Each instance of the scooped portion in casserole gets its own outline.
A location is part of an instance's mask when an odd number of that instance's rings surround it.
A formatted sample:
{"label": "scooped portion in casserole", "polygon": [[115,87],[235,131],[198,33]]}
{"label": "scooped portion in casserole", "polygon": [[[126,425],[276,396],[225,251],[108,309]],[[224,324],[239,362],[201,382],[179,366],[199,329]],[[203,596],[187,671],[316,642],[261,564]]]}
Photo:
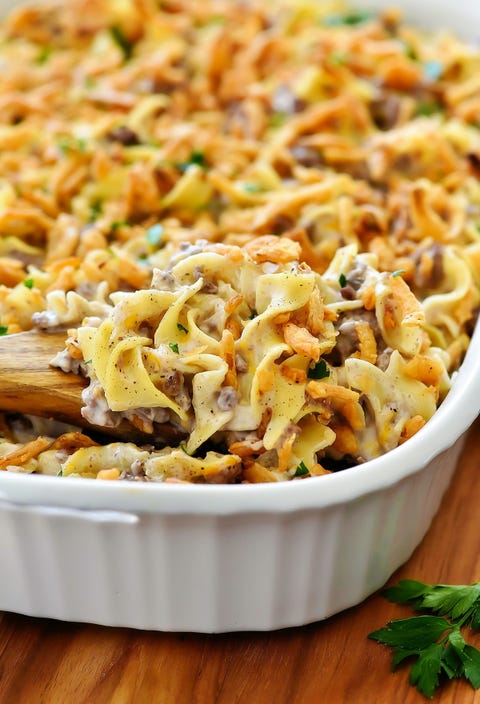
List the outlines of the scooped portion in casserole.
{"label": "scooped portion in casserole", "polygon": [[425,33],[405,25],[395,9],[378,14],[354,11],[340,3],[290,0],[177,2],[77,0],[67,4],[52,0],[13,12],[0,27],[0,334],[31,329],[65,331],[66,348],[51,364],[89,379],[82,412],[87,420],[107,430],[126,419],[151,437],[151,444],[104,443],[76,429],[40,427],[36,419],[4,417],[0,469],[112,479],[202,482],[263,482],[315,476],[360,464],[399,446],[425,425],[445,396],[468,347],[480,299],[480,82],[480,51],[448,35]]}

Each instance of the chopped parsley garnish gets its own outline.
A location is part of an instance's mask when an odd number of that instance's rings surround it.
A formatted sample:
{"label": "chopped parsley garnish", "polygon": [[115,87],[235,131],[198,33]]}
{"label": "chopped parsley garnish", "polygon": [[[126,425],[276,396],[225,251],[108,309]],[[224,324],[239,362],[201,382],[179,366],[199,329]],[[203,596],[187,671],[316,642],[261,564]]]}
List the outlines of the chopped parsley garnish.
{"label": "chopped parsley garnish", "polygon": [[192,165],[197,165],[203,169],[207,169],[207,165],[205,157],[204,152],[200,150],[193,150],[189,158],[186,162],[180,162],[176,164],[177,168],[183,173]]}
{"label": "chopped parsley garnish", "polygon": [[332,52],[328,55],[327,60],[330,65],[335,66],[342,66],[346,64],[348,60],[348,54],[344,52],[340,52]]}
{"label": "chopped parsley garnish", "polygon": [[39,52],[36,58],[36,63],[41,65],[42,64],[46,63],[50,57],[53,51],[53,47],[49,46],[46,45],[41,47]]}
{"label": "chopped parsley garnish", "polygon": [[90,364],[92,361],[92,359],[88,359],[90,360],[87,360],[83,363],[87,364]]}
{"label": "chopped parsley garnish", "polygon": [[371,20],[375,17],[375,13],[368,11],[354,11],[343,14],[337,14],[326,17],[323,21],[325,25],[333,27],[338,26],[352,26],[362,24]]}
{"label": "chopped parsley garnish", "polygon": [[405,50],[405,52],[408,58],[409,58],[413,61],[418,61],[418,55],[416,51],[412,46],[405,42],[404,44]]}
{"label": "chopped parsley garnish", "polygon": [[392,669],[407,660],[413,661],[410,672],[410,684],[416,686],[419,692],[428,697],[432,697],[442,680],[465,678],[475,690],[480,688],[480,651],[466,642],[462,630],[469,625],[472,631],[480,631],[480,582],[469,585],[430,585],[414,580],[401,580],[398,585],[384,590],[383,595],[389,600],[395,603],[409,605],[421,615],[389,622],[386,626],[369,634],[369,638],[392,648],[393,654]]}
{"label": "chopped parsley garnish", "polygon": [[33,288],[34,284],[34,282],[32,278],[29,278],[25,280],[24,279],[23,283],[26,288],[31,289]]}
{"label": "chopped parsley garnish", "polygon": [[146,234],[146,238],[148,243],[153,246],[157,246],[160,242],[162,238],[164,233],[164,229],[162,225],[158,223],[147,230]]}
{"label": "chopped parsley garnish", "polygon": [[103,205],[101,201],[97,201],[93,203],[92,204],[90,208],[89,219],[90,222],[94,222],[102,213],[103,209]]}
{"label": "chopped parsley garnish", "polygon": [[190,158],[190,163],[195,164],[204,168],[206,167],[206,163],[205,156],[203,152],[199,150],[194,150],[191,155]]}
{"label": "chopped parsley garnish", "polygon": [[300,476],[304,476],[308,474],[309,474],[309,470],[303,461],[301,461],[299,465],[297,467],[294,475],[295,477]]}
{"label": "chopped parsley garnish", "polygon": [[184,332],[186,334],[188,334],[188,329],[180,323],[177,323],[177,327],[179,331]]}
{"label": "chopped parsley garnish", "polygon": [[391,275],[392,278],[396,278],[400,276],[405,273],[406,273],[405,270],[395,270]]}
{"label": "chopped parsley garnish", "polygon": [[222,25],[226,23],[226,18],[224,15],[216,14],[218,15],[212,15],[208,20],[205,25]]}
{"label": "chopped parsley garnish", "polygon": [[8,326],[0,325],[0,336],[3,336],[8,334]]}
{"label": "chopped parsley garnish", "polygon": [[124,55],[125,60],[128,61],[132,57],[133,49],[133,44],[128,40],[123,31],[118,25],[115,25],[110,28],[111,35],[114,40],[118,46],[122,51]]}
{"label": "chopped parsley garnish", "polygon": [[307,374],[308,378],[320,380],[318,379],[326,378],[330,376],[330,372],[326,363],[322,358],[318,363],[316,363],[314,367],[309,369]]}
{"label": "chopped parsley garnish", "polygon": [[59,141],[58,146],[61,152],[65,154],[69,151],[85,152],[87,148],[87,143],[85,139],[81,138],[73,138],[65,137]]}
{"label": "chopped parsley garnish", "polygon": [[441,103],[434,101],[420,101],[417,105],[415,111],[415,116],[430,116],[444,111],[444,107]]}
{"label": "chopped parsley garnish", "polygon": [[346,276],[342,273],[341,273],[338,280],[340,285],[342,289],[343,288],[346,286],[347,282]]}
{"label": "chopped parsley garnish", "polygon": [[183,444],[185,443],[180,443],[179,447],[185,454],[189,455],[189,453],[188,453],[185,445]]}
{"label": "chopped parsley garnish", "polygon": [[275,112],[270,116],[269,123],[270,127],[274,128],[278,128],[284,125],[285,122],[287,118],[286,114],[282,112]]}
{"label": "chopped parsley garnish", "polygon": [[116,221],[112,222],[111,227],[110,225],[111,232],[116,232],[121,228],[125,226],[129,226],[129,222],[125,220],[121,221]]}
{"label": "chopped parsley garnish", "polygon": [[257,312],[256,310],[252,310],[249,317],[251,321],[252,320],[256,318],[254,317],[257,317]]}
{"label": "chopped parsley garnish", "polygon": [[63,476],[63,471],[61,468],[57,474],[57,476]]}
{"label": "chopped parsley garnish", "polygon": [[179,353],[179,348],[178,343],[174,343],[170,342],[168,345],[173,352],[177,354]]}

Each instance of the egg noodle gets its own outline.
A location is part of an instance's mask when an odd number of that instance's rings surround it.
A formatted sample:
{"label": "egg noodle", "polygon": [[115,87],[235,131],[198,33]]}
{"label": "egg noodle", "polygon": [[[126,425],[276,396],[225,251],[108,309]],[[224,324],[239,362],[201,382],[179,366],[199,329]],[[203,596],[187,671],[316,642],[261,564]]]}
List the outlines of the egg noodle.
{"label": "egg noodle", "polygon": [[0,26],[0,335],[30,330],[65,331],[65,348],[51,364],[88,378],[82,414],[92,424],[109,428],[127,420],[152,440],[144,445],[117,442],[100,444],[96,436],[31,417],[1,416],[0,469],[18,472],[166,482],[271,482],[322,475],[362,463],[397,447],[425,425],[445,397],[468,347],[480,299],[480,50],[444,33],[428,33],[406,25],[395,8],[375,14],[325,0],[49,0],[14,10]]}

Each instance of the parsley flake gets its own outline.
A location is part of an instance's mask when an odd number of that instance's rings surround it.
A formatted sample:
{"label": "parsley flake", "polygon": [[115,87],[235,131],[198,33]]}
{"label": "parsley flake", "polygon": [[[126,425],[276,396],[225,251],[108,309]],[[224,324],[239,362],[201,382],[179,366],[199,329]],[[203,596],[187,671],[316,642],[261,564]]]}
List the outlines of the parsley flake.
{"label": "parsley flake", "polygon": [[50,46],[46,45],[41,47],[39,52],[36,58],[36,63],[40,65],[46,63],[50,57],[54,49]]}
{"label": "parsley flake", "polygon": [[178,343],[175,343],[169,342],[168,345],[173,352],[177,354],[179,353],[179,348]]}
{"label": "parsley flake", "polygon": [[224,15],[217,14],[211,16],[206,23],[206,25],[223,25],[226,23],[227,19]]}
{"label": "parsley flake", "polygon": [[282,112],[274,112],[270,117],[269,122],[269,126],[273,128],[279,128],[283,126],[287,118],[286,114]]}
{"label": "parsley flake", "polygon": [[297,467],[294,475],[295,477],[300,476],[304,476],[308,474],[309,474],[309,470],[303,461],[301,461],[299,465]]}
{"label": "parsley flake", "polygon": [[203,169],[207,169],[207,165],[205,157],[204,152],[200,150],[193,150],[189,158],[186,162],[180,162],[176,164],[177,168],[183,173],[192,165],[197,165]]}
{"label": "parsley flake", "polygon": [[177,323],[177,327],[179,331],[184,332],[186,334],[188,334],[188,329],[180,323]]}
{"label": "parsley flake", "polygon": [[164,227],[159,223],[147,229],[146,238],[148,243],[153,246],[157,246],[160,242],[162,238],[164,233]]}
{"label": "parsley flake", "polygon": [[332,66],[342,66],[346,64],[348,60],[348,54],[344,52],[334,51],[329,54],[327,59],[328,63]]}
{"label": "parsley flake", "polygon": [[373,12],[367,11],[355,11],[342,14],[330,15],[323,20],[324,24],[331,27],[344,26],[353,26],[365,23],[373,19],[375,15]]}
{"label": "parsley flake", "polygon": [[392,272],[391,276],[392,278],[396,278],[402,275],[402,274],[406,273],[406,271],[401,269],[402,270],[397,270],[393,272]]}
{"label": "parsley flake", "polygon": [[205,156],[203,152],[199,150],[194,150],[191,155],[190,158],[190,163],[195,164],[203,168],[207,165],[206,164]]}
{"label": "parsley flake", "polygon": [[0,325],[0,336],[3,336],[8,334],[8,326]]}
{"label": "parsley flake", "polygon": [[122,51],[124,55],[125,60],[128,61],[132,57],[133,49],[133,44],[128,40],[123,31],[118,25],[115,25],[110,28],[110,32],[113,39],[117,45]]}
{"label": "parsley flake", "polygon": [[84,138],[80,138],[64,137],[58,142],[58,146],[60,150],[63,154],[67,154],[70,151],[85,152],[87,148],[87,143]]}
{"label": "parsley flake", "polygon": [[111,232],[116,232],[121,228],[127,226],[131,223],[125,220],[121,220],[123,221],[115,221],[111,223],[110,228]]}
{"label": "parsley flake", "polygon": [[57,474],[57,476],[61,476],[59,477],[63,476],[63,471],[61,468]]}
{"label": "parsley flake", "polygon": [[25,280],[24,279],[23,283],[26,288],[31,289],[33,288],[34,284],[34,282],[32,278],[29,278]]}
{"label": "parsley flake", "polygon": [[180,443],[179,447],[185,454],[189,455],[189,453],[188,453],[185,445],[183,444],[185,443]]}
{"label": "parsley flake", "polygon": [[341,287],[342,288],[344,288],[346,286],[347,282],[346,276],[342,273],[341,273],[338,280]]}
{"label": "parsley flake", "polygon": [[307,374],[308,378],[313,379],[319,379],[326,378],[330,376],[330,372],[326,363],[322,358],[318,363],[316,363],[314,367],[309,369]]}
{"label": "parsley flake", "polygon": [[415,116],[425,116],[427,117],[444,111],[443,105],[438,102],[425,100],[418,103],[415,110]]}
{"label": "parsley flake", "polygon": [[466,642],[462,631],[464,627],[470,626],[471,630],[480,630],[480,582],[469,585],[430,585],[414,580],[401,580],[397,585],[384,590],[383,595],[392,602],[409,605],[421,615],[389,622],[386,626],[369,634],[369,638],[392,648],[392,670],[396,669],[398,665],[406,660],[414,660],[410,673],[410,683],[427,697],[432,697],[445,678],[454,679],[464,677],[474,689],[480,689],[480,651]]}
{"label": "parsley flake", "polygon": [[89,221],[90,223],[94,222],[102,213],[103,209],[103,205],[101,201],[96,201],[90,206]]}
{"label": "parsley flake", "polygon": [[414,47],[405,42],[404,43],[404,47],[406,55],[409,58],[413,61],[418,61],[418,55]]}

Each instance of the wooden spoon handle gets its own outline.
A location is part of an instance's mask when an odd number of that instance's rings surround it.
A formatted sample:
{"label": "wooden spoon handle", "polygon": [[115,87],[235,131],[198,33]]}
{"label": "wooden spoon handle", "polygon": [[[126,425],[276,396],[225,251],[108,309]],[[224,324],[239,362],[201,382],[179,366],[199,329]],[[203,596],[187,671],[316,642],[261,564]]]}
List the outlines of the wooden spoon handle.
{"label": "wooden spoon handle", "polygon": [[50,360],[65,347],[66,332],[48,334],[32,331],[23,333],[8,335],[0,338],[0,409],[4,411],[24,413],[48,417],[82,426],[87,425],[80,412],[82,404],[81,392],[88,382],[78,375],[64,373],[58,369],[49,366]]}
{"label": "wooden spoon handle", "polygon": [[84,428],[93,430],[103,435],[141,444],[155,442],[161,444],[178,444],[186,435],[169,424],[157,425],[153,435],[141,431],[125,420],[115,427],[101,427],[90,424],[81,414],[82,403],[81,392],[87,385],[87,380],[80,376],[51,367],[50,362],[57,352],[64,350],[67,332],[45,333],[34,331],[29,331],[0,337],[0,411],[20,413],[50,418]]}

